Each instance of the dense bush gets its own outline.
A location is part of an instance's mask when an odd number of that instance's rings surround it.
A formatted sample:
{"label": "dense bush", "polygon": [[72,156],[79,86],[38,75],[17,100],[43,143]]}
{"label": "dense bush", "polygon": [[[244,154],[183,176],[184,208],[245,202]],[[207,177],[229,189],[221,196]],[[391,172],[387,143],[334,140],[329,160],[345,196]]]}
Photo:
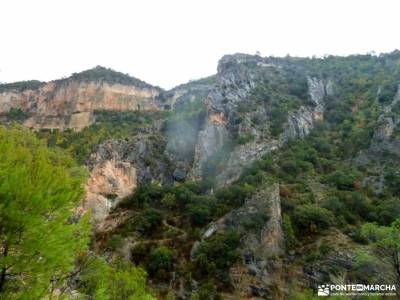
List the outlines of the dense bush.
{"label": "dense bush", "polygon": [[161,225],[163,217],[160,211],[152,208],[147,208],[149,209],[145,209],[139,218],[136,224],[136,229],[144,235],[150,235]]}
{"label": "dense bush", "polygon": [[392,102],[397,91],[398,85],[395,83],[391,83],[393,84],[387,84],[382,87],[378,99],[380,103],[384,104],[388,104]]}
{"label": "dense bush", "polygon": [[[369,203],[364,195],[358,192],[345,192],[337,191],[335,195],[327,198],[324,203],[324,207],[332,211],[335,216],[346,223],[355,224],[360,221],[365,220],[370,220],[373,216],[373,210]],[[339,224],[343,226],[347,224],[345,224]]]}
{"label": "dense bush", "polygon": [[19,109],[13,108],[12,107],[8,113],[7,112],[7,117],[11,119],[12,120],[18,121],[22,121],[26,120],[29,116],[27,113],[18,108]]}
{"label": "dense bush", "polygon": [[160,247],[153,249],[150,254],[149,258],[149,262],[148,269],[150,273],[156,277],[161,279],[166,278],[168,277],[168,273],[172,270],[174,256],[172,250],[164,246],[160,246]]}
{"label": "dense bush", "polygon": [[79,275],[79,280],[77,288],[79,292],[91,299],[102,299],[106,300],[123,299],[151,300],[155,299],[149,292],[146,287],[146,280],[147,274],[143,269],[135,267],[134,265],[129,262],[122,260],[113,261],[111,264],[100,258],[86,255],[87,256],[82,256],[78,262],[80,272],[76,273]]}
{"label": "dense bush", "polygon": [[295,208],[293,215],[293,223],[297,230],[298,234],[307,233],[314,233],[319,232],[330,227],[333,223],[333,214],[329,210],[310,204],[302,205]]}
{"label": "dense bush", "polygon": [[187,207],[187,213],[191,221],[191,222],[194,226],[207,224],[211,219],[211,216],[210,207],[207,206],[207,204],[199,203],[192,203],[194,204],[189,204]]}
{"label": "dense bush", "polygon": [[357,174],[356,174],[350,170],[345,171],[339,170],[338,170],[330,174],[325,181],[334,185],[340,190],[353,190],[355,186],[355,182],[357,178]]}
{"label": "dense bush", "polygon": [[387,170],[384,175],[385,177],[385,181],[387,185],[389,190],[396,196],[400,196],[400,172],[397,170],[391,169],[391,168]]}
{"label": "dense bush", "polygon": [[400,199],[398,198],[391,198],[389,199],[383,199],[379,201],[376,205],[376,207],[371,207],[369,208],[374,210],[370,212],[373,214],[374,218],[370,218],[373,220],[384,226],[388,226],[398,218],[400,217]]}
{"label": "dense bush", "polygon": [[194,253],[194,260],[195,270],[198,275],[218,276],[220,277],[226,276],[226,272],[233,263],[238,259],[239,255],[237,249],[240,240],[238,234],[233,232],[229,232],[224,234],[218,234],[203,242],[197,247]]}

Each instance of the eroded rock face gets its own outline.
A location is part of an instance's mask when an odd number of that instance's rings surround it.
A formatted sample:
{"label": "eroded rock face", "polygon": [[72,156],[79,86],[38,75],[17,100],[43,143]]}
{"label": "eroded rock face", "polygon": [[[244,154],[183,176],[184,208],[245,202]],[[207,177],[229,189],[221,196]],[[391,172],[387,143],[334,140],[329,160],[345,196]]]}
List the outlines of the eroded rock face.
{"label": "eroded rock face", "polygon": [[282,263],[279,257],[284,253],[284,237],[281,224],[282,222],[279,189],[279,185],[275,184],[271,186],[264,186],[256,193],[251,198],[247,200],[243,206],[229,213],[216,222],[209,225],[204,234],[203,239],[209,238],[216,233],[231,230],[244,233],[240,247],[241,261],[231,268],[230,274],[237,293],[239,293],[243,299],[251,296],[268,297],[272,299],[276,299],[277,291],[272,289],[278,284],[281,279]]}
{"label": "eroded rock face", "polygon": [[34,129],[46,128],[59,129],[71,128],[79,131],[93,122],[93,112],[97,110],[127,111],[140,110],[158,110],[162,108],[156,99],[160,93],[160,89],[149,87],[137,87],[133,85],[112,84],[105,82],[89,82],[67,79],[65,80],[50,82],[45,84],[36,89],[25,90],[21,92],[13,91],[7,91],[0,93],[0,115],[5,115],[12,109],[18,109],[26,113],[29,117],[24,123],[25,126]]}
{"label": "eroded rock face", "polygon": [[191,171],[190,176],[195,179],[201,178],[202,174],[202,167],[209,157],[210,157],[218,151],[224,146],[228,139],[228,133],[226,127],[222,124],[212,121],[208,122],[203,130],[199,132],[197,142],[195,148],[195,155],[193,165],[194,166]]}
{"label": "eroded rock face", "polygon": [[105,219],[109,213],[112,207],[118,204],[120,200],[129,195],[133,192],[137,185],[137,179],[136,168],[132,165],[128,163],[113,159],[111,160],[107,160],[94,167],[86,184],[86,196],[83,205],[84,209],[92,211],[93,216],[95,223],[98,223]]}
{"label": "eroded rock face", "polygon": [[[219,168],[217,176],[217,182],[222,185],[228,185],[237,180],[243,168],[247,166],[264,155],[280,147],[290,139],[303,138],[308,135],[314,126],[316,121],[323,121],[324,97],[333,95],[333,84],[331,80],[324,80],[312,77],[307,78],[309,102],[296,110],[288,112],[287,121],[279,137],[273,137],[270,133],[271,121],[269,117],[269,105],[258,104],[251,98],[252,92],[258,84],[263,84],[263,80],[272,78],[281,71],[279,65],[265,63],[262,57],[237,54],[230,56],[224,56],[219,63],[215,87],[209,94],[204,102],[208,115],[205,124],[198,134],[193,166],[189,176],[193,179],[201,178],[203,164],[218,152],[223,150],[226,161],[223,168]],[[227,150],[225,146],[232,141],[234,135],[241,137],[248,136],[252,138],[243,145],[236,145]]]}
{"label": "eroded rock face", "polygon": [[310,107],[301,106],[298,110],[289,113],[287,125],[281,136],[282,141],[284,142],[291,139],[299,138],[303,138],[308,135],[313,128],[316,121],[323,121],[324,105],[324,98],[327,96],[333,96],[333,84],[331,80],[322,80],[322,79],[307,77],[308,88],[308,92],[310,99],[314,106]]}
{"label": "eroded rock face", "polygon": [[398,112],[400,104],[400,85],[391,103],[383,107],[383,111],[378,118],[372,137],[371,143],[367,149],[363,151],[355,158],[355,162],[359,165],[365,166],[372,163],[372,164],[377,163],[374,168],[376,169],[377,173],[381,172],[381,167],[386,164],[390,164],[391,156],[398,157],[400,156],[400,139],[398,134],[400,123],[400,116]]}
{"label": "eroded rock face", "polygon": [[101,223],[109,214],[112,208],[116,206],[122,199],[132,194],[137,186],[146,182],[156,181],[162,183],[171,181],[172,175],[172,170],[168,169],[168,162],[158,156],[163,153],[165,145],[163,141],[155,141],[152,135],[148,134],[146,135],[140,135],[131,141],[119,140],[114,140],[106,141],[98,145],[88,159],[87,164],[90,172],[90,176],[86,184],[86,196],[83,202],[83,210],[92,212],[93,219],[97,228],[101,227]]}
{"label": "eroded rock face", "polygon": [[208,114],[206,123],[198,135],[193,166],[190,175],[191,179],[200,179],[204,162],[224,146],[228,140],[228,129],[229,118],[237,108],[238,103],[244,101],[255,84],[251,79],[252,75],[248,71],[248,69],[240,63],[248,59],[253,59],[253,56],[247,55],[236,55],[232,56],[228,55],[223,57],[220,61],[218,67],[218,71],[215,86],[204,101]]}

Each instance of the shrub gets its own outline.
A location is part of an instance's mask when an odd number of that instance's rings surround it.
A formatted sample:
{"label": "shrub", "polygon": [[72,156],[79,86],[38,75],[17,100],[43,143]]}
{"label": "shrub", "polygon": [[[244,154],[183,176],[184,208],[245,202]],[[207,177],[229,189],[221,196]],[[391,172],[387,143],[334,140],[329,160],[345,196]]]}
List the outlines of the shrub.
{"label": "shrub", "polygon": [[161,212],[155,209],[151,208],[145,210],[139,219],[136,225],[136,229],[140,232],[145,235],[150,235],[161,225],[162,221],[162,216]]}
{"label": "shrub", "polygon": [[243,135],[238,138],[237,141],[237,142],[239,145],[243,145],[248,143],[254,140],[254,135],[253,135],[249,133],[244,135]]}
{"label": "shrub", "polygon": [[18,121],[22,121],[26,120],[29,116],[27,113],[18,108],[19,109],[13,108],[11,108],[7,115],[10,119]]}
{"label": "shrub", "polygon": [[283,215],[282,223],[282,227],[285,237],[285,245],[287,249],[294,249],[297,243],[297,241],[295,237],[294,232],[292,225],[292,223],[290,217],[286,214]]}
{"label": "shrub", "polygon": [[296,207],[293,213],[293,222],[297,229],[298,234],[302,232],[312,233],[321,231],[321,230],[329,228],[333,223],[333,214],[329,210],[311,204],[307,204]]}
{"label": "shrub", "polygon": [[242,185],[235,185],[228,187],[230,188],[225,188],[218,190],[216,194],[216,198],[220,201],[232,206],[236,207],[242,205],[247,197],[252,193],[253,189],[254,188],[250,185],[246,184]]}
{"label": "shrub", "polygon": [[385,172],[385,181],[389,189],[394,195],[399,196],[400,194],[400,173],[396,170],[392,170],[392,169]]}
{"label": "shrub", "polygon": [[207,274],[210,276],[214,276],[228,270],[231,265],[238,259],[239,255],[238,251],[236,250],[239,245],[240,240],[238,234],[234,232],[229,232],[224,234],[218,234],[203,242],[199,245],[194,254],[194,262],[197,272],[201,274]]}
{"label": "shrub", "polygon": [[376,216],[376,220],[379,224],[387,226],[389,225],[397,219],[400,215],[400,199],[396,198],[392,198],[390,199],[384,200],[377,205],[375,209]]}
{"label": "shrub", "polygon": [[354,184],[356,180],[356,176],[353,172],[349,171],[345,172],[346,171],[337,170],[328,176],[326,181],[334,185],[340,190],[353,190],[354,188]]}
{"label": "shrub", "polygon": [[162,199],[163,195],[163,188],[157,184],[150,183],[152,184],[147,184],[141,185],[136,189],[133,195],[128,197],[121,202],[120,206],[125,208],[138,207],[142,207],[146,204],[149,204],[158,202]]}
{"label": "shrub", "polygon": [[200,225],[204,225],[208,222],[210,221],[211,215],[210,208],[206,205],[199,203],[195,204],[189,204],[186,209],[188,215],[192,224],[196,226]]}
{"label": "shrub", "polygon": [[153,249],[150,254],[149,261],[148,269],[150,273],[161,279],[166,279],[164,278],[168,277],[168,272],[170,272],[172,268],[173,264],[173,251],[168,248],[164,246],[160,246],[160,247]]}
{"label": "shrub", "polygon": [[124,241],[122,236],[118,234],[114,234],[108,241],[107,243],[107,247],[112,250],[114,251],[122,246]]}
{"label": "shrub", "polygon": [[213,300],[216,298],[217,292],[215,285],[211,282],[208,282],[201,285],[197,294],[198,299],[201,300]]}

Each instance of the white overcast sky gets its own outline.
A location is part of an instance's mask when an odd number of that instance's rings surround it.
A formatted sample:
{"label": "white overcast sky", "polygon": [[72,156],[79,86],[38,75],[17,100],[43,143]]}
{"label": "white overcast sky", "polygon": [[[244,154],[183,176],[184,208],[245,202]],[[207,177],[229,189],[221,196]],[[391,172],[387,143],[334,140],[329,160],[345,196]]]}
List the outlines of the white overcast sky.
{"label": "white overcast sky", "polygon": [[400,46],[400,1],[396,0],[198,0],[105,0],[0,0],[0,83],[31,79],[50,80],[99,65],[105,66],[134,76],[153,84],[166,88],[215,73],[218,59],[225,54],[240,52],[254,54],[259,50],[263,56],[282,56],[286,55],[303,56],[334,54],[344,55],[374,51],[378,53],[392,51]]}

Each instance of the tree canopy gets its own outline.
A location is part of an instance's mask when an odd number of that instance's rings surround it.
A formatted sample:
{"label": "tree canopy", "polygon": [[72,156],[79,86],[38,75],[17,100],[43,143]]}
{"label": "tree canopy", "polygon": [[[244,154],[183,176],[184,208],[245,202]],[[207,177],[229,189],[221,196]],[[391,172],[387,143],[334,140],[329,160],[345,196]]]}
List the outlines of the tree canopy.
{"label": "tree canopy", "polygon": [[109,264],[94,255],[82,262],[82,257],[87,256],[90,237],[89,215],[80,218],[75,215],[76,208],[83,195],[83,181],[85,174],[82,169],[76,166],[73,160],[62,151],[56,148],[49,150],[43,141],[38,140],[31,132],[18,127],[7,129],[0,126],[0,298],[13,299],[39,299],[56,297],[60,299],[68,287],[70,279],[80,273],[82,283],[76,287],[78,292],[93,296],[97,299],[153,299],[146,289],[146,272],[132,265],[120,263]]}
{"label": "tree canopy", "polygon": [[89,228],[85,219],[76,222],[72,220],[75,208],[82,195],[82,184],[83,174],[82,170],[77,168],[69,158],[61,155],[55,151],[48,150],[44,143],[38,140],[30,133],[19,128],[8,129],[0,128],[0,271],[0,292],[4,294],[38,299],[63,283],[65,276],[74,268],[75,253],[86,250],[89,236]]}

